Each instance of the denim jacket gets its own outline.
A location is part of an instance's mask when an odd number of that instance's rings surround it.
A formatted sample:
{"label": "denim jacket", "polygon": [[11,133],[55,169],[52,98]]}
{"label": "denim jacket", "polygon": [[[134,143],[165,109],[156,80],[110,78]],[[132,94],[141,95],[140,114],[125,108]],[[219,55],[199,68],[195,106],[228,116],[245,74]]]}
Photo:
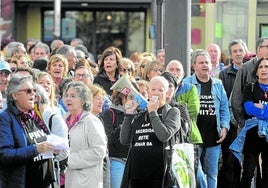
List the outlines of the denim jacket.
{"label": "denim jacket", "polygon": [[[230,113],[228,105],[228,101],[226,93],[222,83],[219,79],[211,77],[212,81],[212,86],[211,91],[214,101],[215,108],[216,112],[217,124],[217,131],[220,132],[222,128],[226,128],[228,131],[230,127],[229,123],[230,121]],[[197,88],[199,96],[200,96],[201,90],[201,84],[197,81],[196,76],[194,73],[193,75],[186,77],[183,81],[183,83],[189,83],[194,84]]]}
{"label": "denim jacket", "polygon": [[261,120],[255,119],[257,118],[253,118],[245,121],[245,125],[242,129],[239,134],[230,146],[229,148],[238,159],[242,165],[243,155],[243,151],[245,140],[246,134],[248,130],[258,125]]}

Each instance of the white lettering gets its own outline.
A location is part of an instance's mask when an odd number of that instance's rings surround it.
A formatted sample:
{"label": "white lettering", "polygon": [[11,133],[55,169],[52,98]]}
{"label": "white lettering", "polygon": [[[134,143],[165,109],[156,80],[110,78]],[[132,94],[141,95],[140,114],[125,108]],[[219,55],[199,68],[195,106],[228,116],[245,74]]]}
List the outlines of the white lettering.
{"label": "white lettering", "polygon": [[136,147],[139,146],[137,147],[141,146],[145,146],[145,142],[137,142],[136,144],[135,142],[135,147]]}
{"label": "white lettering", "polygon": [[136,130],[136,134],[149,133],[153,132],[155,131],[151,128],[147,128],[149,129],[142,129]]}
{"label": "white lettering", "polygon": [[32,140],[40,138],[45,136],[46,135],[43,130],[39,130],[34,132],[29,133],[29,136]]}
{"label": "white lettering", "polygon": [[148,140],[149,139],[149,135],[142,135],[138,137],[138,140]]}

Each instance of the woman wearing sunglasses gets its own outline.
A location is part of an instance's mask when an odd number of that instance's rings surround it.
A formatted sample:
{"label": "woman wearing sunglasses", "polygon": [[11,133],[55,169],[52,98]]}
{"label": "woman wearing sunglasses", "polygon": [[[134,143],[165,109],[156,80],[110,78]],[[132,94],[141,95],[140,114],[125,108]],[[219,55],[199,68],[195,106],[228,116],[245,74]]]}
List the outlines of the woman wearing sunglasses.
{"label": "woman wearing sunglasses", "polygon": [[39,119],[33,109],[35,100],[35,90],[33,86],[32,76],[13,75],[7,88],[7,108],[4,112],[0,113],[0,187],[17,187],[22,188],[26,187],[29,188],[40,187],[44,188],[49,187],[52,182],[50,180],[50,176],[48,168],[48,159],[43,159],[42,153],[49,152],[49,151],[53,152],[53,145],[46,142],[48,131],[48,129],[41,119]]}
{"label": "woman wearing sunglasses", "polygon": [[120,76],[124,75],[122,74],[127,74],[132,77],[133,77],[133,79],[134,79],[133,75],[134,77],[135,70],[134,63],[128,58],[123,58],[121,64],[119,72],[120,72]]}

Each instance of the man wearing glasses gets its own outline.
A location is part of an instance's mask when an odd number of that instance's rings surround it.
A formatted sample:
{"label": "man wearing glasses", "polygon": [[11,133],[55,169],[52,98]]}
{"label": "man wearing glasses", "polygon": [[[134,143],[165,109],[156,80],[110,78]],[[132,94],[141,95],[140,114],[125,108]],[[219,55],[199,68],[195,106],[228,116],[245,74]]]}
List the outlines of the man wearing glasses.
{"label": "man wearing glasses", "polygon": [[79,66],[79,67],[75,69],[74,77],[74,81],[76,82],[81,81],[83,82],[88,86],[92,85],[93,81],[93,75],[91,70],[89,70],[91,69],[85,66]]}

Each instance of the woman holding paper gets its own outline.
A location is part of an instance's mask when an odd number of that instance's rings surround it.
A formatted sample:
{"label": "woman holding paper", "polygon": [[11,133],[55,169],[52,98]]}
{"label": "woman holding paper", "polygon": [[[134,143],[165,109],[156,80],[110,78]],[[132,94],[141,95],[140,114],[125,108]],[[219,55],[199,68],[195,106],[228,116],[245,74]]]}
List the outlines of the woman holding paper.
{"label": "woman holding paper", "polygon": [[82,82],[70,82],[63,94],[64,103],[68,110],[64,117],[69,128],[69,134],[70,154],[68,158],[68,167],[65,176],[65,187],[68,188],[103,188],[103,160],[106,155],[107,145],[107,141],[103,125],[99,118],[94,115],[90,112],[92,105],[92,94],[89,88]]}
{"label": "woman holding paper", "polygon": [[0,114],[0,187],[10,188],[14,187],[19,188],[37,188],[35,187],[45,188],[51,185],[50,175],[48,169],[48,160],[43,158],[40,154],[50,151],[53,151],[53,145],[46,142],[47,136],[49,132],[47,127],[34,111],[35,91],[33,84],[32,77],[30,76],[14,75],[10,80],[7,89],[7,109]]}

